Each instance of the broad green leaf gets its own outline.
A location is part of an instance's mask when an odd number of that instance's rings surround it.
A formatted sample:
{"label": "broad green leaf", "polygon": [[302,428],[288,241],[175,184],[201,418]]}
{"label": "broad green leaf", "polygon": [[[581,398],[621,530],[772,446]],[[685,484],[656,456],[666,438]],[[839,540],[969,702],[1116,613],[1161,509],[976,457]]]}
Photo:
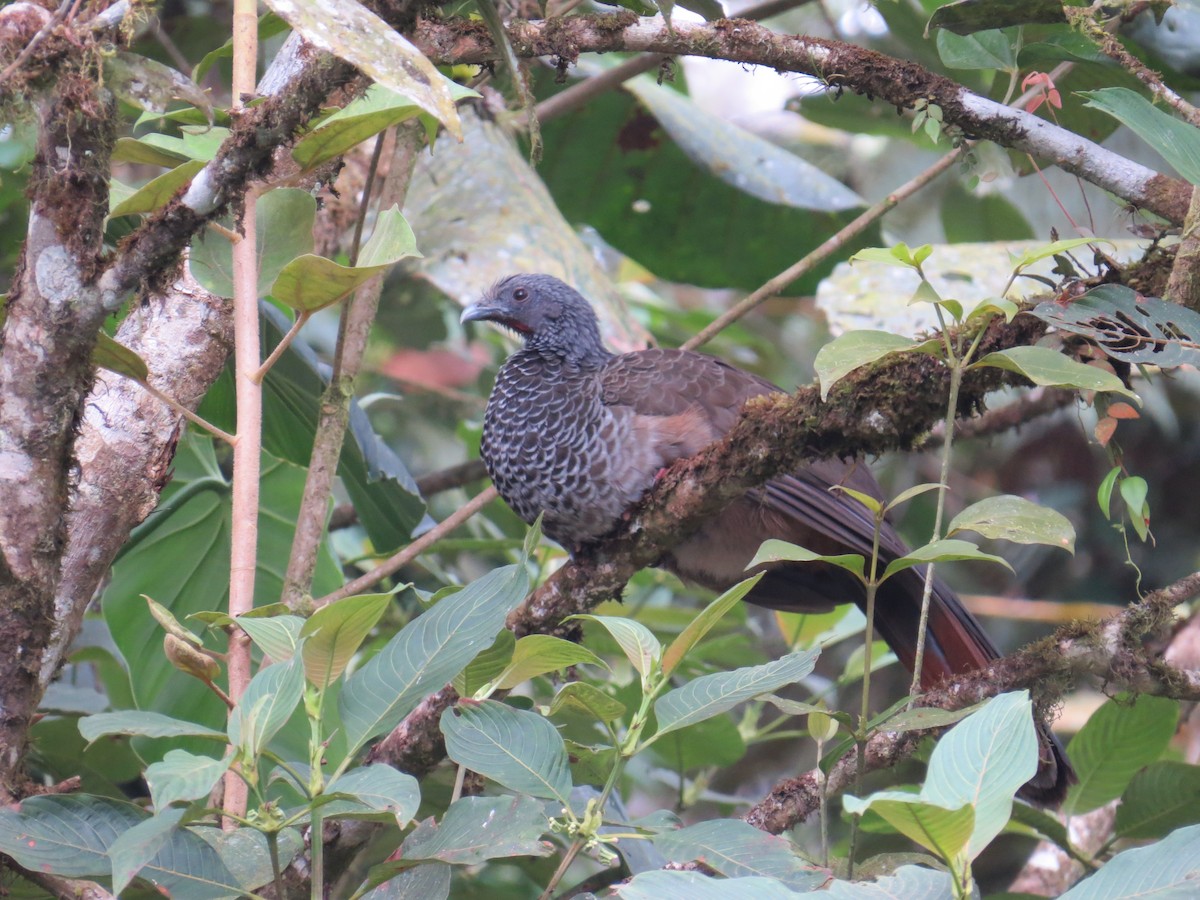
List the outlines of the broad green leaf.
{"label": "broad green leaf", "polygon": [[1121,379],[1110,371],[1081,363],[1047,347],[1023,346],[990,353],[968,367],[994,367],[1018,373],[1038,385],[1113,392],[1136,399],[1136,395],[1125,387]]}
{"label": "broad green leaf", "polygon": [[529,796],[468,797],[457,800],[448,807],[440,822],[424,821],[405,839],[402,849],[403,859],[436,860],[461,865],[479,864],[493,858],[516,856],[543,856],[553,852],[553,845],[540,837],[551,828],[542,803]]}
{"label": "broad green leaf", "polygon": [[977,32],[967,36],[961,36],[943,29],[937,32],[936,40],[938,52],[944,64],[950,69],[979,69],[1005,71],[1013,69],[1016,64],[1013,40],[1001,31],[995,29]]}
{"label": "broad green leaf", "polygon": [[300,703],[304,688],[304,670],[300,660],[294,658],[286,662],[278,662],[263,669],[253,677],[230,715],[228,729],[230,741],[249,759],[256,759],[274,736],[284,725]]}
{"label": "broad green leaf", "polygon": [[1124,697],[1113,698],[1096,710],[1068,745],[1068,754],[1079,780],[1069,790],[1062,810],[1069,815],[1077,815],[1097,808],[1122,795],[1136,772],[1159,760],[1176,730],[1179,706],[1176,700],[1139,694],[1134,700]]}
{"label": "broad green leaf", "polygon": [[[325,794],[340,794],[368,809],[389,814],[394,817],[396,824],[402,828],[408,824],[416,813],[420,802],[420,790],[417,781],[411,776],[385,764],[374,764],[354,769],[342,775],[326,787]],[[333,812],[327,809],[326,816],[332,816]]]}
{"label": "broad green leaf", "polygon": [[860,554],[822,555],[788,542],[776,539],[769,539],[763,543],[747,567],[749,569],[762,564],[777,562],[822,562],[834,565],[847,570],[859,578],[863,578],[865,561]]}
{"label": "broad green leaf", "polygon": [[1160,761],[1150,765],[1135,774],[1123,794],[1116,815],[1116,833],[1118,837],[1130,839],[1156,839],[1161,838],[1182,827],[1200,822],[1200,766],[1174,761]]}
{"label": "broad green leaf", "polygon": [[339,707],[351,754],[368,740],[393,728],[426,694],[445,685],[482,650],[490,646],[502,627],[507,613],[525,598],[529,582],[524,566],[509,566],[497,569],[443,600],[402,629],[377,655],[344,682],[339,698]]}
{"label": "broad green leaf", "polygon": [[644,679],[655,669],[662,654],[662,646],[650,630],[639,622],[628,618],[596,615],[582,615],[573,617],[589,621],[595,621],[604,627],[623,650],[633,667]]}
{"label": "broad green leaf", "polygon": [[453,680],[454,689],[462,697],[472,698],[502,672],[512,659],[516,644],[516,636],[510,631],[504,628],[497,636],[491,647],[480,652]]}
{"label": "broad green leaf", "polygon": [[496,687],[501,690],[509,690],[533,677],[584,663],[605,666],[602,660],[591,651],[579,644],[549,635],[527,635],[516,642],[511,661],[497,679]]}
{"label": "broad green leaf", "polygon": [[759,582],[761,574],[740,582],[711,602],[699,615],[694,618],[666,649],[662,657],[663,674],[669,676],[693,647],[700,642],[713,626]]}
{"label": "broad green leaf", "polygon": [[670,732],[718,715],[749,699],[776,691],[782,687],[800,680],[812,671],[819,653],[816,649],[792,653],[770,663],[702,676],[660,697],[654,705],[658,726],[654,741]]}
{"label": "broad green leaf", "polygon": [[157,814],[140,822],[120,835],[108,849],[112,867],[113,893],[119,896],[143,867],[152,860],[169,840],[181,823],[186,812],[185,808],[171,809],[160,809]]}
{"label": "broad green leaf", "polygon": [[152,737],[169,737],[190,736],[209,737],[222,741],[226,741],[226,733],[198,724],[173,718],[158,712],[143,710],[122,710],[87,716],[79,719],[78,728],[83,737],[90,742],[104,736],[118,734]]}
{"label": "broad green leaf", "polygon": [[549,708],[548,714],[552,716],[565,709],[579,710],[604,722],[612,722],[622,717],[626,711],[624,704],[595,686],[585,682],[570,682],[562,687],[555,696]]}
{"label": "broad green leaf", "polygon": [[[228,833],[215,826],[191,825],[189,830],[203,840],[216,851],[217,855],[242,886],[253,888],[263,887],[273,880],[273,872],[270,850],[264,833],[253,828],[242,827]],[[297,827],[290,827],[276,832],[277,855],[280,867],[287,867],[306,847],[305,837]]]}
{"label": "broad green leaf", "polygon": [[1149,510],[1146,498],[1148,494],[1148,485],[1144,478],[1137,476],[1128,476],[1118,481],[1118,489],[1128,511],[1131,523],[1141,539],[1145,540],[1147,536],[1149,515]]}
{"label": "broad green leaf", "polygon": [[1194,185],[1200,185],[1200,134],[1195,127],[1154,106],[1149,100],[1127,88],[1113,87],[1095,91],[1081,92],[1080,96],[1087,98],[1087,106],[1102,110],[1127,126],[1160,154],[1184,178]]}
{"label": "broad green leaf", "polygon": [[969,844],[975,823],[975,811],[968,801],[951,808],[916,795],[893,791],[882,791],[862,799],[849,795],[843,797],[843,807],[849,814],[861,814],[871,809],[898,831],[946,861],[953,860]]}
{"label": "broad green leaf", "polygon": [[958,710],[946,710],[937,707],[905,709],[886,719],[877,726],[880,730],[898,732],[945,727],[956,723],[980,709],[983,704],[978,704]]}
{"label": "broad green leaf", "polygon": [[654,846],[670,861],[676,863],[702,862],[728,878],[756,876],[776,879],[792,889],[801,892],[814,891],[828,880],[828,871],[810,864],[798,856],[791,843],[784,838],[769,834],[740,820],[714,819],[680,829],[659,834],[653,838]]}
{"label": "broad green leaf", "polygon": [[974,821],[967,853],[972,860],[1002,831],[1009,818],[1015,794],[1037,771],[1038,749],[1031,702],[1026,691],[998,695],[987,702],[983,707],[954,726],[936,745],[928,766],[922,797],[933,803],[953,808],[966,803],[974,809]]}
{"label": "broad green leaf", "polygon": [[236,626],[242,628],[260,650],[275,662],[285,662],[291,660],[300,644],[301,636],[306,620],[300,616],[284,615],[265,617],[244,615],[236,617]]}
{"label": "broad green leaf", "polygon": [[911,865],[906,865],[896,869],[893,873],[870,882],[833,880],[828,886],[821,900],[949,900],[953,895],[952,876],[947,872]]}
{"label": "broad green leaf", "polygon": [[341,0],[336,5],[336,19],[331,19],[330,5],[320,0],[267,0],[267,6],[288,23],[311,44],[354,65],[373,81],[409,98],[444,125],[453,137],[462,140],[462,129],[447,78],[441,74],[429,59],[378,16],[354,0]]}
{"label": "broad green leaf", "polygon": [[987,538],[1000,539],[1026,544],[1035,543],[1058,547],[1074,553],[1075,531],[1069,520],[1057,511],[1014,495],[1001,495],[984,499],[966,508],[953,518],[948,526],[947,537],[959,531],[973,531]]}
{"label": "broad green leaf", "polygon": [[408,257],[420,257],[415,236],[409,224],[402,214],[398,205],[394,205],[388,209],[380,212],[376,218],[375,225],[370,237],[364,245],[358,260],[357,267],[386,267]]}
{"label": "broad green leaf", "polygon": [[219,760],[178,749],[168,751],[161,761],[150,764],[145,771],[145,779],[150,788],[155,808],[161,811],[177,801],[190,801],[208,797],[214,787],[231,765],[232,755]]}
{"label": "broad green leaf", "polygon": [[[315,219],[316,201],[307,191],[291,188],[278,188],[260,196],[256,203],[255,227],[258,258],[257,296],[265,297],[284,266],[299,255],[310,253],[314,245],[312,232]],[[225,238],[206,232],[193,241],[190,252],[189,269],[203,287],[218,296],[229,297],[233,295],[232,262],[232,245]],[[226,227],[235,228],[233,219],[221,220]]]}
{"label": "broad green leaf", "polygon": [[1200,826],[1190,826],[1176,831],[1157,843],[1123,851],[1109,861],[1096,873],[1061,895],[1060,900],[1127,900],[1131,898],[1153,898],[1157,900],[1190,900],[1196,896],[1196,886],[1200,879]]}
{"label": "broad green leaf", "polygon": [[[324,119],[297,143],[292,152],[293,159],[307,170],[346,152],[358,144],[390,127],[420,114],[422,110],[414,101],[378,83],[371,85],[363,95],[332,115]],[[453,82],[446,83],[455,101],[478,96],[477,92]]]}
{"label": "broad green leaf", "polygon": [[452,868],[449,864],[438,862],[428,862],[403,869],[397,874],[391,875],[395,867],[391,864],[382,864],[371,871],[371,878],[363,886],[376,885],[361,895],[361,900],[447,900],[450,896]]}
{"label": "broad green leaf", "polygon": [[109,217],[114,218],[122,216],[149,213],[166,204],[180,188],[189,183],[195,174],[205,167],[206,162],[199,160],[189,160],[156,177],[110,208]]}
{"label": "broad green leaf", "polygon": [[884,571],[883,581],[903,570],[928,563],[964,560],[972,560],[994,562],[1012,569],[1011,565],[1001,557],[983,552],[974,544],[966,541],[953,539],[943,539],[915,548],[907,554],[890,562]]}
{"label": "broad green leaf", "polygon": [[304,641],[301,652],[308,681],[322,690],[340,677],[350,661],[392,600],[390,593],[351,596],[319,608],[303,624],[298,637]]}
{"label": "broad green leaf", "polygon": [[889,332],[870,330],[858,330],[844,333],[820,349],[814,361],[814,367],[821,389],[821,400],[827,399],[831,389],[836,382],[858,368],[874,362],[891,353],[914,349],[914,343],[911,339]]}
{"label": "broad green leaf", "polygon": [[559,801],[567,806],[572,785],[565,745],[554,725],[538,714],[516,709],[495,701],[488,700],[480,702],[462,702],[446,710],[441,717],[441,727],[446,739],[447,755],[457,763],[495,781],[516,792]]}

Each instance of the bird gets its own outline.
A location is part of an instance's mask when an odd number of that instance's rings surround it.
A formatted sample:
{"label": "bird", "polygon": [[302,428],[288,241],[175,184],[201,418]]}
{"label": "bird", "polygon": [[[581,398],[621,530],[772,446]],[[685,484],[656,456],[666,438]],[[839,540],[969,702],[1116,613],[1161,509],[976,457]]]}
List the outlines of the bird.
{"label": "bird", "polygon": [[[720,439],[737,421],[747,399],[782,391],[773,383],[710,355],[682,349],[653,348],[618,354],[605,348],[593,306],[577,291],[553,275],[521,273],[503,278],[461,314],[461,322],[489,321],[515,333],[524,343],[500,366],[484,414],[481,457],[498,493],[526,524],[541,518],[543,533],[572,552],[610,533],[667,468]],[[839,486],[882,499],[882,490],[865,464],[837,459],[816,461],[747,492],[657,562],[686,581],[723,592],[747,576],[746,568],[765,539],[783,539],[823,555],[872,552],[875,515]],[[984,667],[1001,655],[982,627],[943,580],[934,577],[922,671],[922,690],[948,677]],[[775,610],[820,613],[851,601],[865,608],[866,590],[858,579],[834,565],[808,562],[767,564],[745,601]],[[911,673],[914,667],[925,569],[915,567],[890,578],[877,592],[874,627]],[[1040,723],[1038,773],[1022,789],[1020,796],[1040,806],[1058,806],[1075,777],[1060,742]],[[909,551],[891,522],[883,522],[878,551],[882,566]]]}

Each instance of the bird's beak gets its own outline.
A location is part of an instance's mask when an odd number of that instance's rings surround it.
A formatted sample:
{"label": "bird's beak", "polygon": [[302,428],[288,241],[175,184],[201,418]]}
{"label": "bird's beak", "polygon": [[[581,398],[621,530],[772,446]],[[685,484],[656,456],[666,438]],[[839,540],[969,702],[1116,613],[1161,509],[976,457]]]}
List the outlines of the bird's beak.
{"label": "bird's beak", "polygon": [[464,324],[471,321],[489,320],[494,318],[500,312],[496,307],[480,302],[466,307],[463,311],[460,317],[460,323]]}

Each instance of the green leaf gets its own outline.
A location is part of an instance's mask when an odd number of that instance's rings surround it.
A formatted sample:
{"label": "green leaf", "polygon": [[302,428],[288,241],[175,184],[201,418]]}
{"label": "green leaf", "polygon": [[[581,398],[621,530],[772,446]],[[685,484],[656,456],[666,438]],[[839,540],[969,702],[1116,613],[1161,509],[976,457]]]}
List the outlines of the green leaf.
{"label": "green leaf", "polygon": [[474,865],[493,858],[517,856],[545,856],[553,851],[553,845],[540,837],[551,828],[542,803],[528,796],[509,797],[468,797],[457,800],[448,807],[439,824],[426,819],[403,842],[401,854],[405,860],[436,860],[459,865]]}
{"label": "green leaf", "polygon": [[354,0],[339,0],[335,5],[323,0],[268,0],[267,5],[313,45],[350,63],[374,81],[410,99],[445,126],[451,135],[462,141],[462,128],[447,78],[441,74],[428,58],[378,16]]}
{"label": "green leaf", "polygon": [[1118,482],[1119,491],[1129,513],[1131,523],[1141,539],[1146,540],[1148,529],[1149,509],[1147,501],[1148,485],[1144,478],[1137,476],[1130,476],[1122,479]]}
{"label": "green leaf", "polygon": [[752,877],[715,879],[693,871],[659,871],[643,871],[616,889],[616,896],[624,900],[745,900],[750,897],[756,900],[794,900],[796,893],[774,879],[756,876]]}
{"label": "green leaf", "polygon": [[190,801],[208,797],[215,786],[232,764],[231,754],[220,760],[198,755],[179,749],[168,750],[162,761],[150,764],[147,768],[144,777],[150,789],[155,808],[161,811],[178,801]]}
{"label": "green leaf", "polygon": [[913,349],[914,343],[911,339],[888,332],[869,330],[847,332],[825,345],[818,352],[813,366],[821,387],[821,400],[827,399],[831,389],[836,382],[858,368],[874,362],[892,353]]}
{"label": "green leaf", "polygon": [[[257,297],[265,297],[282,269],[295,257],[311,252],[314,244],[312,231],[315,219],[316,201],[307,191],[291,188],[280,188],[268,192],[259,197],[256,203],[255,229],[258,258]],[[233,297],[232,260],[232,246],[227,239],[204,231],[191,245],[189,268],[199,283],[212,293],[222,297]],[[222,221],[228,227],[236,227],[231,218]]]}
{"label": "green leaf", "polygon": [[1200,822],[1200,766],[1173,761],[1160,761],[1150,765],[1135,774],[1124,792],[1116,814],[1116,835],[1128,839],[1156,839],[1161,838],[1182,827]]}
{"label": "green leaf", "polygon": [[528,586],[528,577],[523,566],[509,566],[497,569],[443,600],[401,630],[376,656],[344,682],[339,698],[339,709],[352,754],[368,740],[391,729],[429,693],[444,686],[482,650],[490,646],[502,628],[508,612],[524,599]]}
{"label": "green leaf", "polygon": [[516,642],[511,661],[496,681],[496,687],[501,690],[509,690],[529,679],[545,673],[557,671],[575,665],[587,663],[606,667],[603,661],[591,651],[579,644],[549,635],[527,635]]}
{"label": "green leaf", "polygon": [[505,628],[497,636],[491,647],[480,652],[453,680],[455,691],[462,697],[480,699],[485,699],[476,695],[504,670],[511,660],[516,646],[516,636]]}
{"label": "green leaf", "polygon": [[381,268],[389,266],[405,258],[421,256],[416,245],[416,239],[411,227],[401,212],[397,204],[379,213],[370,237],[363,247],[356,265],[361,268]]}
{"label": "green leaf", "polygon": [[[324,795],[342,795],[368,809],[388,814],[400,828],[406,827],[416,813],[420,803],[420,788],[415,778],[388,765],[382,764],[373,764],[354,769],[342,775],[326,787]],[[338,814],[326,807],[326,817]]]}
{"label": "green leaf", "polygon": [[850,262],[854,263],[860,261],[881,263],[886,265],[899,266],[916,269],[932,254],[932,245],[923,245],[914,251],[910,249],[906,243],[902,242],[890,247],[877,247],[865,248],[857,252],[850,257]]}
{"label": "green leaf", "polygon": [[224,732],[148,710],[122,710],[96,714],[79,719],[78,728],[85,740],[91,742],[108,735],[118,734],[151,737],[172,737],[189,736],[210,737],[224,742],[227,736]]}
{"label": "green leaf", "polygon": [[970,560],[994,562],[1012,570],[1011,565],[1001,557],[983,552],[975,545],[967,541],[952,539],[943,539],[915,548],[907,554],[890,562],[884,572],[882,580],[886,580],[899,572],[921,564],[962,560]]}
{"label": "green leaf", "polygon": [[160,809],[157,814],[140,822],[120,835],[109,848],[108,853],[112,864],[113,893],[119,896],[143,867],[152,860],[169,840],[182,821],[187,810],[181,809]]}
{"label": "green leaf", "polygon": [[776,691],[803,678],[812,671],[820,651],[815,649],[788,654],[770,663],[697,677],[682,687],[666,693],[657,700],[654,707],[659,729],[652,738],[656,740],[670,732],[718,715],[749,699]]}
{"label": "green leaf", "polygon": [[1106,519],[1111,519],[1111,498],[1113,489],[1122,471],[1121,466],[1113,466],[1097,488],[1097,502]]}
{"label": "green leaf", "polygon": [[968,845],[975,822],[975,811],[968,801],[954,807],[947,807],[913,794],[908,794],[897,791],[882,791],[862,800],[849,794],[843,798],[843,807],[849,814],[864,814],[868,809],[878,814],[894,828],[917,843],[935,853],[945,861],[953,860]]}
{"label": "green leaf", "polygon": [[950,730],[937,744],[931,756],[921,796],[931,802],[950,808],[969,803],[974,809],[974,822],[967,851],[969,859],[974,859],[1002,830],[1009,819],[1015,794],[1038,770],[1038,743],[1033,721],[1032,704],[1026,691],[997,695]]}
{"label": "green leaf", "polygon": [[984,704],[978,704],[958,710],[947,710],[935,707],[923,708],[903,709],[875,726],[876,730],[898,732],[946,727],[960,721],[980,709]]}
{"label": "green leaf", "polygon": [[1118,86],[1095,91],[1079,92],[1089,101],[1084,105],[1102,110],[1124,124],[1156,150],[1183,178],[1195,185],[1200,185],[1200,132],[1193,126],[1171,115],[1132,90]]}
{"label": "green leaf", "polygon": [[653,839],[654,846],[673,863],[701,862],[728,878],[755,876],[775,879],[797,892],[814,891],[828,880],[828,871],[809,864],[797,855],[790,842],[783,838],[769,834],[740,820],[714,819],[677,830],[656,835]]}
{"label": "green leaf", "polygon": [[624,704],[595,686],[585,682],[570,682],[562,687],[555,696],[549,707],[548,714],[552,716],[563,710],[579,710],[604,722],[612,722],[622,717],[626,711]]}
{"label": "green leaf", "polygon": [[993,367],[1015,372],[1022,375],[1038,385],[1113,392],[1136,399],[1136,395],[1125,387],[1120,378],[1111,372],[1081,363],[1047,347],[1025,346],[990,353],[968,367]]}
{"label": "green leaf", "polygon": [[361,896],[361,900],[449,900],[451,885],[451,865],[438,862],[430,862],[403,869],[397,874],[391,876],[396,864],[385,863],[372,868],[369,879],[360,889],[377,884]]}
{"label": "green leaf", "polygon": [[1012,258],[1014,271],[1019,272],[1036,262],[1061,254],[1079,247],[1097,243],[1111,243],[1110,241],[1094,238],[1074,238],[1042,244],[1027,250],[1018,256]]}
{"label": "green leaf", "polygon": [[235,622],[268,657],[277,662],[284,662],[292,659],[300,643],[300,639],[306,620],[300,616],[284,615],[265,617],[250,615],[237,616]]}
{"label": "green leaf", "polygon": [[909,501],[916,497],[932,491],[937,490],[942,486],[938,483],[921,483],[913,486],[903,491],[897,495],[886,504],[887,510],[892,510]]}
{"label": "green leaf", "polygon": [[1014,495],[1001,495],[984,499],[966,508],[953,518],[948,526],[947,537],[959,531],[973,531],[990,539],[1001,539],[1024,544],[1044,544],[1074,552],[1075,531],[1069,520],[1059,512]]}
{"label": "green leaf", "polygon": [[669,676],[693,647],[700,642],[703,638],[729,610],[739,602],[761,580],[761,575],[756,575],[735,585],[710,603],[699,615],[695,617],[671,643],[662,655],[662,674]]}
{"label": "green leaf", "polygon": [[992,29],[965,36],[961,36],[947,30],[939,30],[936,37],[937,49],[944,64],[950,69],[977,69],[1009,71],[1015,68],[1016,60],[1012,39],[1000,30]]}
{"label": "green leaf", "polygon": [[321,690],[338,679],[392,600],[392,593],[380,593],[348,597],[320,608],[303,624],[298,636],[304,641],[301,652],[307,679]]}
{"label": "green leaf", "polygon": [[662,654],[662,645],[648,628],[635,620],[619,617],[595,615],[580,615],[571,617],[599,623],[607,630],[623,651],[636,671],[645,679],[657,666]]}
{"label": "green leaf", "polygon": [[165,113],[172,100],[181,100],[197,108],[211,125],[213,118],[212,104],[208,94],[189,78],[176,70],[156,61],[134,53],[119,50],[103,57],[104,83],[117,97],[148,112]]}
{"label": "green leaf", "polygon": [[942,900],[953,896],[952,876],[947,872],[905,864],[890,875],[878,878],[870,883],[833,880],[828,886],[821,900],[902,900]]}
{"label": "green leaf", "polygon": [[283,727],[302,699],[304,687],[304,671],[300,660],[294,658],[286,662],[278,662],[263,669],[251,679],[229,718],[228,733],[231,742],[249,759],[256,759],[279,730]]}
{"label": "green leaf", "polygon": [[1080,780],[1069,789],[1063,810],[1068,815],[1077,815],[1097,808],[1122,795],[1135,773],[1159,759],[1175,732],[1178,718],[1178,701],[1147,695],[1141,695],[1132,700],[1120,697],[1112,699],[1096,710],[1068,745],[1068,755]]}
{"label": "green leaf", "polygon": [[[380,84],[372,84],[363,95],[332,115],[323,120],[297,143],[292,152],[293,159],[304,169],[308,170],[346,152],[356,145],[391,126],[421,114],[422,110],[414,101]],[[475,91],[454,82],[448,82],[447,86],[455,101],[479,96]]]}
{"label": "green leaf", "polygon": [[166,204],[180,188],[189,183],[195,174],[205,167],[206,162],[199,160],[189,160],[148,182],[140,188],[111,207],[109,214],[110,218],[149,213]]}
{"label": "green leaf", "polygon": [[1153,845],[1123,851],[1110,860],[1096,873],[1060,896],[1060,900],[1123,900],[1134,897],[1160,900],[1188,900],[1194,896],[1197,883],[1200,879],[1200,826],[1191,826],[1179,830]]}
{"label": "green leaf", "polygon": [[849,571],[860,579],[864,577],[865,559],[859,554],[825,555],[819,554],[788,542],[776,539],[769,539],[763,543],[747,567],[748,569],[763,564],[777,562],[822,562],[834,565]]}
{"label": "green leaf", "polygon": [[519,793],[556,800],[568,806],[572,782],[566,750],[562,739],[554,725],[538,714],[516,709],[495,701],[462,702],[446,710],[441,717],[441,728],[446,739],[447,755],[454,761]]}

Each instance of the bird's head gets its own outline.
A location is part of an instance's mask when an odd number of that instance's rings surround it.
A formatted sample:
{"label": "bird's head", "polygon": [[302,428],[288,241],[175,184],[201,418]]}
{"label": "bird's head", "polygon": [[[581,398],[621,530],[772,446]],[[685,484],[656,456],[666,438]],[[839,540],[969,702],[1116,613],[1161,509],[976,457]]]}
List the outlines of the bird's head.
{"label": "bird's head", "polygon": [[608,353],[602,345],[596,314],[583,296],[561,280],[545,274],[516,274],[500,280],[480,300],[463,311],[460,321],[492,321],[519,334],[530,349],[557,356],[578,364],[607,359]]}

